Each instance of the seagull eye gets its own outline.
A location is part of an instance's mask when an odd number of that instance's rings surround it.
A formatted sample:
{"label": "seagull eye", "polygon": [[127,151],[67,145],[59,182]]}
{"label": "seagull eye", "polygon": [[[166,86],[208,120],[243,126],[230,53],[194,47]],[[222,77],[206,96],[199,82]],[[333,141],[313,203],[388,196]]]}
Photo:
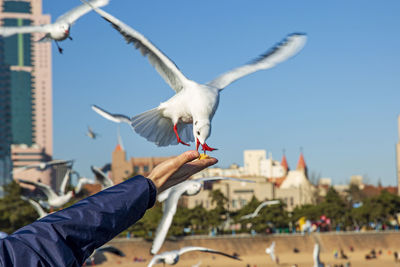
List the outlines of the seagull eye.
{"label": "seagull eye", "polygon": [[200,135],[200,131],[197,131],[197,135]]}
{"label": "seagull eye", "polygon": [[197,125],[198,121],[195,121],[195,125]]}

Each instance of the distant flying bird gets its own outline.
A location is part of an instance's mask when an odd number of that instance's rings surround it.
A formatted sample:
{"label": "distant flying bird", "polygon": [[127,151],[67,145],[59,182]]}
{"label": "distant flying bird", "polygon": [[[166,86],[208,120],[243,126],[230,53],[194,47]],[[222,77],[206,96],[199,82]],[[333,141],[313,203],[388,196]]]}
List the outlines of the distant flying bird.
{"label": "distant flying bird", "polygon": [[[79,18],[92,10],[87,4],[83,4],[79,6],[74,8],[60,16],[54,23],[50,24],[37,25],[31,26],[9,27],[0,27],[0,35],[4,37],[8,37],[16,34],[35,33],[43,33],[46,35],[38,41],[45,41],[54,40],[57,46],[59,53],[63,53],[63,49],[59,46],[58,41],[62,41],[68,38],[72,40],[70,36],[70,28]],[[109,0],[90,0],[89,3],[94,7],[101,7],[107,5],[109,2]]]}
{"label": "distant flying bird", "polygon": [[50,167],[58,165],[69,164],[73,163],[73,160],[51,160],[53,161],[43,162],[42,162],[25,166],[16,168],[12,172],[13,174],[24,171],[30,169],[35,168],[38,170],[43,171]]}
{"label": "distant flying bird", "polygon": [[34,186],[43,192],[47,197],[47,202],[50,207],[55,208],[59,208],[63,206],[65,204],[74,196],[74,192],[72,191],[66,192],[68,193],[58,195],[51,187],[47,185],[40,182],[35,182],[22,179],[17,179],[21,182],[25,184],[33,185]]}
{"label": "distant flying bird", "polygon": [[191,180],[187,180],[168,189],[158,195],[158,201],[161,202],[165,201],[163,207],[163,215],[161,220],[156,230],[155,237],[151,250],[151,254],[156,254],[162,246],[171,224],[174,216],[176,212],[179,199],[183,194],[188,196],[192,196],[197,194],[201,191],[204,182],[208,181],[227,180],[237,181],[244,182],[254,182],[249,180],[233,178],[225,177],[209,177],[207,178],[200,178]]}
{"label": "distant flying bird", "polygon": [[269,254],[273,262],[276,263],[275,248],[275,241],[273,241],[271,245],[269,246],[271,247],[266,248],[266,254]]}
{"label": "distant flying bird", "polygon": [[314,249],[313,255],[314,263],[313,267],[322,267],[326,266],[320,261],[320,248],[319,244],[315,244]]}
{"label": "distant flying bird", "polygon": [[180,256],[181,255],[185,253],[193,251],[197,251],[222,255],[236,260],[242,260],[236,256],[231,255],[226,253],[211,249],[203,247],[194,247],[188,246],[190,247],[185,247],[178,250],[168,251],[154,256],[151,260],[147,267],[149,267],[153,266],[155,264],[162,263],[172,265],[176,264],[179,260]]}
{"label": "distant flying bird", "polygon": [[262,208],[266,206],[272,205],[279,204],[279,200],[273,200],[269,201],[265,201],[260,204],[253,213],[243,216],[239,219],[243,220],[246,219],[251,219],[257,217],[259,213]]}
{"label": "distant flying bird", "polygon": [[97,113],[107,119],[114,122],[118,123],[122,123],[122,122],[126,123],[130,125],[132,123],[130,118],[128,116],[120,114],[113,114],[95,105],[92,105],[92,109]]}
{"label": "distant flying bird", "polygon": [[113,246],[104,246],[99,248],[94,250],[94,251],[86,260],[84,264],[84,265],[88,266],[97,265],[105,262],[107,259],[104,254],[105,253],[110,253],[116,255],[120,257],[124,257],[126,256],[122,251],[117,248]]}
{"label": "distant flying bird", "polygon": [[259,70],[271,68],[297,54],[305,44],[306,38],[305,34],[296,33],[288,35],[286,39],[279,43],[269,51],[250,63],[232,70],[205,84],[200,84],[187,78],[174,63],[144,36],[113,16],[98,8],[93,9],[113,26],[125,39],[128,43],[132,43],[143,55],[148,57],[150,62],[164,79],[176,93],[172,98],[162,103],[157,107],[131,118],[131,126],[140,135],[159,146],[174,145],[180,143],[185,145],[189,142],[196,141],[196,149],[201,144],[203,151],[210,151],[215,150],[206,144],[206,140],[211,134],[211,121],[218,107],[220,93],[226,86],[243,77]]}
{"label": "distant flying bird", "polygon": [[98,136],[98,134],[91,129],[92,128],[88,126],[88,131],[86,133],[87,136],[92,139],[96,139]]}
{"label": "distant flying bird", "polygon": [[50,214],[45,211],[44,210],[39,203],[33,200],[23,196],[21,196],[21,199],[25,200],[23,201],[28,201],[32,206],[38,214],[39,216],[38,220]]}
{"label": "distant flying bird", "polygon": [[99,183],[101,184],[103,190],[114,185],[114,182],[109,178],[107,176],[102,170],[94,166],[91,166],[91,169],[95,176],[95,180]]}

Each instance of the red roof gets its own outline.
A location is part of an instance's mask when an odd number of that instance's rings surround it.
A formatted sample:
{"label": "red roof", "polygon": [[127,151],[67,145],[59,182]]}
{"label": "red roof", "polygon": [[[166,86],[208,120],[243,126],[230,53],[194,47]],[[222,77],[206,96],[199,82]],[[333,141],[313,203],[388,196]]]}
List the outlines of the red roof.
{"label": "red roof", "polygon": [[123,150],[120,144],[116,144],[118,145],[116,146],[114,151],[122,151]]}
{"label": "red roof", "polygon": [[306,169],[306,165],[303,154],[301,152],[300,157],[297,165],[297,169]]}
{"label": "red roof", "polygon": [[284,154],[281,161],[281,164],[287,172],[288,168],[289,169],[286,157]]}

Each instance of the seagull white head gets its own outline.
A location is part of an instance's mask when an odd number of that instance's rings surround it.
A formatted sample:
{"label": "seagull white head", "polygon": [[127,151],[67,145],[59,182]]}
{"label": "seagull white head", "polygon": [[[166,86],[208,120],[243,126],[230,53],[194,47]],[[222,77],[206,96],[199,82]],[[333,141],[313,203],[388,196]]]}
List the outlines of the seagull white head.
{"label": "seagull white head", "polygon": [[[198,146],[201,144],[203,147],[206,146],[208,147],[205,142],[208,137],[210,136],[211,132],[211,124],[209,120],[197,120],[193,122],[193,134],[196,138],[196,146],[198,151]],[[211,148],[209,148],[212,150],[215,150]]]}

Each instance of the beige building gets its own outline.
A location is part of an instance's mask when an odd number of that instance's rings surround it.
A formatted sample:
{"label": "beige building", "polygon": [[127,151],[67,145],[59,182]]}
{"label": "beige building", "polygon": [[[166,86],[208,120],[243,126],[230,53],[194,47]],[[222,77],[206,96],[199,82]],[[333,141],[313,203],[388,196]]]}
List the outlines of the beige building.
{"label": "beige building", "polygon": [[147,176],[153,169],[157,165],[172,157],[133,157],[128,160],[126,158],[126,153],[122,146],[123,145],[118,144],[114,150],[112,154],[111,171],[111,178],[115,184],[122,182],[124,179],[128,178],[132,175],[140,175]]}
{"label": "beige building", "polygon": [[245,150],[244,153],[244,171],[246,175],[255,176],[261,176],[261,161],[266,159],[266,150]]}
{"label": "beige building", "polygon": [[[250,181],[254,181],[256,183],[250,183],[233,181],[229,180],[223,180],[212,183],[212,190],[220,190],[227,198],[229,203],[228,208],[231,212],[239,209],[246,205],[252,198],[254,195],[259,201],[273,199],[274,197],[274,187],[273,183],[268,182],[265,178],[257,177],[242,177],[242,178]],[[182,203],[185,206],[189,208],[193,208],[198,205],[202,205],[205,209],[211,209],[215,207],[211,203],[211,199],[209,196],[210,190],[202,190],[199,194],[192,196],[184,197]]]}

